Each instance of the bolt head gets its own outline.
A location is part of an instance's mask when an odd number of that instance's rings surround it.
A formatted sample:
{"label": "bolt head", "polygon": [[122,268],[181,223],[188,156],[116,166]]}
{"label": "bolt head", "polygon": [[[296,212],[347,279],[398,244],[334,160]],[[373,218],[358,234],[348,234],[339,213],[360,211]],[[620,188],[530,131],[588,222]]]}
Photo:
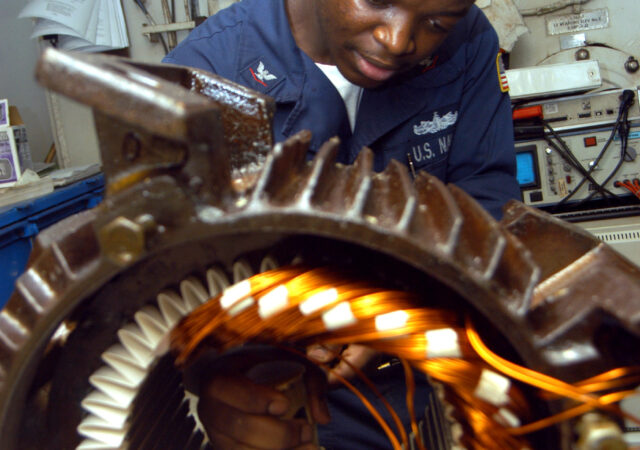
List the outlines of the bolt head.
{"label": "bolt head", "polygon": [[632,56],[630,57],[629,57],[624,66],[626,71],[629,73],[633,73],[637,72],[640,68],[640,64],[637,59],[636,59]]}
{"label": "bolt head", "polygon": [[575,59],[578,61],[588,60],[590,57],[590,52],[586,49],[583,48],[576,51],[575,55]]}
{"label": "bolt head", "polygon": [[139,258],[145,250],[145,231],[143,226],[125,217],[119,216],[104,226],[99,232],[99,241],[102,249],[108,258],[118,265],[123,266],[130,264]]}

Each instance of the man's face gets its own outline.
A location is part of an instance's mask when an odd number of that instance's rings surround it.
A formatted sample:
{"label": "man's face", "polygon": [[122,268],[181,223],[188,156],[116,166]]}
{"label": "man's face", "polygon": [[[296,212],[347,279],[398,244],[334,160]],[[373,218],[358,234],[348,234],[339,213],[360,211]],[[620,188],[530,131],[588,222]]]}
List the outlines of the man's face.
{"label": "man's face", "polygon": [[316,0],[319,23],[327,57],[326,62],[336,65],[343,75],[353,83],[366,88],[374,88],[381,85],[389,79],[413,68],[431,56],[455,25],[466,13],[474,0]]}

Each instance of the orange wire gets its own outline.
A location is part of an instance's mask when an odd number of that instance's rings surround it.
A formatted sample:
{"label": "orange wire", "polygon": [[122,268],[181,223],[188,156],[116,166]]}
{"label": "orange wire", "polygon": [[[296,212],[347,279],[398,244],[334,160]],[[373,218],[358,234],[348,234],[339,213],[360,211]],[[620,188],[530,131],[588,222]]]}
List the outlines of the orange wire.
{"label": "orange wire", "polygon": [[[634,391],[613,392],[599,397],[593,393],[625,387],[640,382],[640,367],[617,368],[579,382],[573,385],[502,359],[486,346],[468,318],[463,328],[461,315],[457,312],[424,308],[416,294],[377,288],[366,282],[354,280],[328,268],[305,268],[301,266],[291,266],[262,273],[250,278],[241,290],[233,291],[234,285],[184,318],[171,333],[171,348],[177,354],[176,363],[180,365],[191,359],[205,342],[220,352],[247,343],[260,343],[303,346],[310,343],[343,345],[357,343],[400,357],[403,365],[407,387],[407,407],[410,415],[412,433],[419,436],[413,400],[415,385],[411,365],[444,384],[450,404],[454,404],[467,432],[460,438],[472,448],[520,449],[528,446],[525,440],[517,437],[571,418],[595,408],[602,408],[636,421],[638,420],[613,405]],[[514,383],[508,388],[504,405],[497,406],[475,396],[483,372],[490,366],[501,374],[542,389],[541,395],[547,399],[556,396],[566,397],[584,403],[553,416],[513,428],[501,425],[507,418],[505,408],[521,422],[530,419],[528,404],[521,390]],[[455,331],[461,358],[431,357],[425,331],[451,329]],[[349,381],[334,373],[339,380],[359,398],[384,430],[395,449],[401,448],[400,441],[389,425],[375,408]],[[405,446],[409,445],[407,434],[397,414],[368,378],[357,368],[345,360],[388,409]],[[343,302],[353,318],[333,330],[326,321],[325,313]],[[285,287],[286,293],[275,314],[263,314],[261,299]],[[303,308],[310,296],[334,289],[334,295],[315,309],[305,312]],[[404,320],[389,327],[380,326],[378,319],[387,313],[398,313]],[[238,308],[220,303],[227,292],[242,292],[231,301],[242,303]],[[420,450],[425,449],[419,441]]]}
{"label": "orange wire", "polygon": [[416,438],[415,441],[417,442],[419,450],[426,450],[421,440],[416,418],[414,401],[415,389],[415,381],[411,367],[405,359],[400,359],[401,364],[402,364],[405,376],[406,392],[406,402],[409,415],[411,428],[413,433]]}
{"label": "orange wire", "polygon": [[[524,435],[550,426],[560,422],[568,420],[572,418],[587,413],[595,408],[587,404],[583,404],[569,409],[557,414],[523,426],[509,429],[508,432],[513,435]],[[599,398],[601,403],[606,404],[616,403],[623,399],[632,395],[637,395],[638,392],[634,390],[628,390],[605,395]]]}
{"label": "orange wire", "polygon": [[[401,439],[407,447],[409,444],[407,435],[401,420],[396,412],[385,397],[379,391],[370,379],[361,370],[346,359],[342,355],[338,355],[341,361],[345,363],[353,370],[357,377],[363,381],[372,391],[377,398],[381,401],[390,414],[401,436]],[[332,375],[336,376],[340,381],[345,378],[342,377],[334,371]]]}
{"label": "orange wire", "polygon": [[596,406],[600,406],[597,398],[592,396],[583,390],[562,381],[508,361],[491,352],[482,341],[469,320],[467,323],[467,335],[470,343],[473,348],[483,360],[500,372],[504,373],[511,377],[531,385],[557,394],[569,398]]}
{"label": "orange wire", "polygon": [[640,182],[637,178],[633,180],[629,180],[617,181],[613,184],[617,187],[621,187],[624,188],[628,190],[634,195],[639,198],[640,198]]}
{"label": "orange wire", "polygon": [[362,393],[346,379],[338,374],[334,374],[338,380],[356,395],[381,426],[392,444],[395,450],[402,450],[402,447],[394,433],[381,415]]}
{"label": "orange wire", "polygon": [[[336,356],[351,368],[359,379],[365,383],[372,391],[375,396],[379,399],[390,414],[401,435],[401,439],[407,449],[409,445],[408,437],[400,419],[396,412],[385,397],[380,392],[367,376],[360,370],[340,354]],[[328,371],[331,370],[327,364],[322,364],[310,358],[304,353],[292,348],[279,345],[278,347],[289,352],[304,358],[319,367],[324,368]],[[335,372],[331,373],[343,384],[346,379]],[[345,384],[351,391],[358,391],[361,397],[366,399],[358,389],[354,385],[348,386]],[[388,426],[381,415],[373,415],[377,422],[381,421]],[[366,400],[374,410],[375,408]]]}
{"label": "orange wire", "polygon": [[474,349],[481,357],[485,361],[493,367],[517,380],[581,402],[585,403],[594,408],[601,408],[609,410],[616,414],[634,421],[640,424],[640,420],[632,415],[623,411],[619,408],[612,408],[608,405],[601,402],[599,398],[592,395],[587,391],[559,380],[508,361],[491,352],[481,340],[478,334],[469,320],[467,320],[467,333],[470,343]]}

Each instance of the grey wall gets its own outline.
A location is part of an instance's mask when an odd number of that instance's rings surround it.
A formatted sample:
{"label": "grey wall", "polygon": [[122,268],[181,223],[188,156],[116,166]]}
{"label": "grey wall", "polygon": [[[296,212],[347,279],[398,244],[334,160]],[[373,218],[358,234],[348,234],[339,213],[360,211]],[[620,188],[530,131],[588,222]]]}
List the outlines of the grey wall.
{"label": "grey wall", "polygon": [[30,19],[17,19],[17,15],[25,4],[25,0],[0,0],[2,10],[0,17],[0,98],[7,98],[11,104],[17,106],[27,127],[33,157],[34,161],[43,161],[53,141],[50,122],[44,90],[38,86],[34,79],[33,73],[39,50],[38,43],[30,38],[33,28]]}

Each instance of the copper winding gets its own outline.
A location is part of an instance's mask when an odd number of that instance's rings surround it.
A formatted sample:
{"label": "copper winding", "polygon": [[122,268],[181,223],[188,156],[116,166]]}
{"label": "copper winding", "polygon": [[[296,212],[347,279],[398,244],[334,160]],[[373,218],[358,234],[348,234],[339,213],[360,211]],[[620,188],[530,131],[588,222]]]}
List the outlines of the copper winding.
{"label": "copper winding", "polygon": [[[283,345],[299,348],[312,344],[339,345],[358,343],[400,358],[407,369],[410,365],[447,386],[447,399],[455,408],[459,419],[466,429],[460,443],[471,448],[521,449],[530,447],[523,435],[598,408],[629,417],[613,404],[634,392],[623,388],[637,384],[640,376],[640,367],[616,369],[572,385],[507,361],[492,352],[481,339],[470,320],[464,320],[463,312],[422,307],[419,296],[413,293],[385,289],[350,277],[328,268],[306,268],[302,266],[290,266],[258,274],[229,288],[184,318],[171,333],[172,346],[178,366],[188,363],[204,345],[221,352],[250,342]],[[577,406],[554,416],[536,420],[531,418],[527,401],[514,380],[537,387],[543,395],[566,397],[578,402]],[[379,415],[372,411],[387,433],[394,447],[400,449],[400,440],[406,444],[406,433],[397,438]],[[406,371],[409,394],[414,390],[410,371]],[[413,405],[410,399],[407,407],[412,411]],[[343,379],[343,383],[353,389],[349,382]]]}

